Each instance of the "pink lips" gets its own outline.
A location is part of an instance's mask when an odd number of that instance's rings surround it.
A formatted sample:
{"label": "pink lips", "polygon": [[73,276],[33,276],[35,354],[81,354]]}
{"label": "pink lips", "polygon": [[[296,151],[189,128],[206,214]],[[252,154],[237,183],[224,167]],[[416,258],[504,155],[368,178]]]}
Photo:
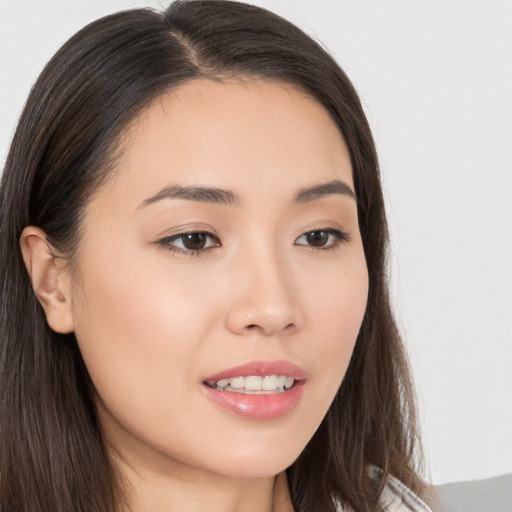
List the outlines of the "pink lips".
{"label": "pink lips", "polygon": [[[306,377],[304,370],[288,361],[253,361],[246,364],[233,367],[206,378],[201,388],[210,399],[225,409],[239,415],[250,419],[267,420],[279,417],[287,413],[296,406],[303,394]],[[245,394],[211,388],[205,383],[213,383],[219,380],[228,378],[251,375],[255,376],[276,375],[285,375],[295,378],[295,385],[290,389],[281,393],[273,394]]]}

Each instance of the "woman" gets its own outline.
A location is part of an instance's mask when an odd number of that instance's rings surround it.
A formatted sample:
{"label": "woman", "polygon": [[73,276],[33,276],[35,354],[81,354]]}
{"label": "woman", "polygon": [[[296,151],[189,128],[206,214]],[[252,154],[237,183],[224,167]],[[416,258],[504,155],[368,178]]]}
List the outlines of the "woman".
{"label": "woman", "polygon": [[216,511],[429,510],[417,496],[425,491],[415,468],[418,447],[411,386],[402,346],[390,312],[385,273],[386,227],[375,148],[360,102],[349,80],[324,50],[294,26],[261,8],[225,1],[176,1],[162,14],[147,10],[128,11],[97,20],[73,37],[50,61],[32,91],[14,137],[2,179],[1,227],[2,231],[0,507],[2,511],[139,511],[204,510]]}

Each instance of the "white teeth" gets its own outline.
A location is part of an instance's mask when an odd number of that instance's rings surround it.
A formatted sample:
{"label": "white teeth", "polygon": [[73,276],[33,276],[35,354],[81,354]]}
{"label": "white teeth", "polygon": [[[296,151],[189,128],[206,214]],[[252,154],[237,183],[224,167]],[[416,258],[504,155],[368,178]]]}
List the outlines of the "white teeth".
{"label": "white teeth", "polygon": [[261,390],[262,388],[262,382],[263,378],[260,376],[249,376],[245,378],[245,389],[255,391]]}
{"label": "white teeth", "polygon": [[282,389],[284,388],[287,377],[285,376],[279,376],[277,379],[277,384],[278,388]]}
{"label": "white teeth", "polygon": [[231,378],[230,381],[230,385],[231,387],[236,389],[240,389],[245,387],[245,378],[243,377],[238,377],[234,378]]}
{"label": "white teeth", "polygon": [[294,382],[294,378],[292,377],[287,377],[284,386],[286,388],[291,388],[293,386]]}
{"label": "white teeth", "polygon": [[255,394],[269,392],[271,393],[281,392],[294,386],[295,378],[284,375],[270,375],[268,376],[257,376],[235,377],[227,379],[221,379],[215,383],[214,387],[228,391],[234,391],[244,393]]}
{"label": "white teeth", "polygon": [[265,376],[262,380],[262,385],[261,389],[266,390],[274,390],[278,388],[278,378],[277,374],[272,376]]}

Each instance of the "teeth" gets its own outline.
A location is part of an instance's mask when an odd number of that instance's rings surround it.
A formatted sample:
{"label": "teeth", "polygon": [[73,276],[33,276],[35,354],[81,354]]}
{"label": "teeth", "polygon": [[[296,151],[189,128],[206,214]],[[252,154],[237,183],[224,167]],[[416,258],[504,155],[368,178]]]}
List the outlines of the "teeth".
{"label": "teeth", "polygon": [[218,387],[223,388],[229,384],[230,383],[230,379],[222,379],[218,381],[217,384]]}
{"label": "teeth", "polygon": [[287,377],[285,376],[279,376],[277,379],[277,384],[278,388],[282,389],[284,388]]}
{"label": "teeth", "polygon": [[262,386],[262,380],[263,380],[261,376],[249,376],[245,378],[245,388],[246,390],[257,391],[261,390]]}
{"label": "teeth", "polygon": [[291,388],[293,386],[294,382],[294,378],[290,377],[287,377],[285,381],[284,387],[287,388]]}
{"label": "teeth", "polygon": [[238,378],[233,378],[229,380],[230,386],[235,389],[241,389],[245,387],[245,381],[244,377],[236,377]]}
{"label": "teeth", "polygon": [[292,377],[284,375],[272,375],[268,376],[258,376],[236,377],[226,379],[222,379],[212,384],[212,387],[228,391],[232,391],[250,394],[266,394],[263,392],[275,392],[282,392],[287,389],[289,389],[294,385],[295,379]]}
{"label": "teeth", "polygon": [[261,389],[266,390],[274,390],[278,388],[278,376],[274,375],[272,376],[267,376],[263,377],[262,381],[262,385]]}

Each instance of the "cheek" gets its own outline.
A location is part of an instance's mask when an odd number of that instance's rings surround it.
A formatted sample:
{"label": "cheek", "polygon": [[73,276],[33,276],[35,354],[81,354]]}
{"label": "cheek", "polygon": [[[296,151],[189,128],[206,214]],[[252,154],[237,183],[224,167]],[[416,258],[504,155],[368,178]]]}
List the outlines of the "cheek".
{"label": "cheek", "polygon": [[90,270],[83,272],[83,289],[74,311],[76,336],[84,359],[98,394],[112,409],[120,409],[129,403],[132,409],[139,407],[171,407],[172,403],[185,393],[169,393],[170,389],[179,389],[181,385],[185,386],[185,377],[193,376],[197,370],[195,365],[200,348],[200,341],[220,315],[211,309],[215,307],[214,301],[202,291],[191,285],[184,272],[165,272],[165,268],[139,262],[135,264],[129,261],[104,261],[88,266]]}
{"label": "cheek", "polygon": [[309,327],[315,335],[311,338],[316,340],[314,353],[317,364],[314,373],[324,391],[319,394],[326,397],[325,403],[330,404],[342,381],[349,363],[366,309],[368,288],[368,276],[364,258],[358,257],[350,265],[346,265],[346,270],[337,270],[324,274],[317,274],[317,286],[311,288],[308,294],[308,309]]}

